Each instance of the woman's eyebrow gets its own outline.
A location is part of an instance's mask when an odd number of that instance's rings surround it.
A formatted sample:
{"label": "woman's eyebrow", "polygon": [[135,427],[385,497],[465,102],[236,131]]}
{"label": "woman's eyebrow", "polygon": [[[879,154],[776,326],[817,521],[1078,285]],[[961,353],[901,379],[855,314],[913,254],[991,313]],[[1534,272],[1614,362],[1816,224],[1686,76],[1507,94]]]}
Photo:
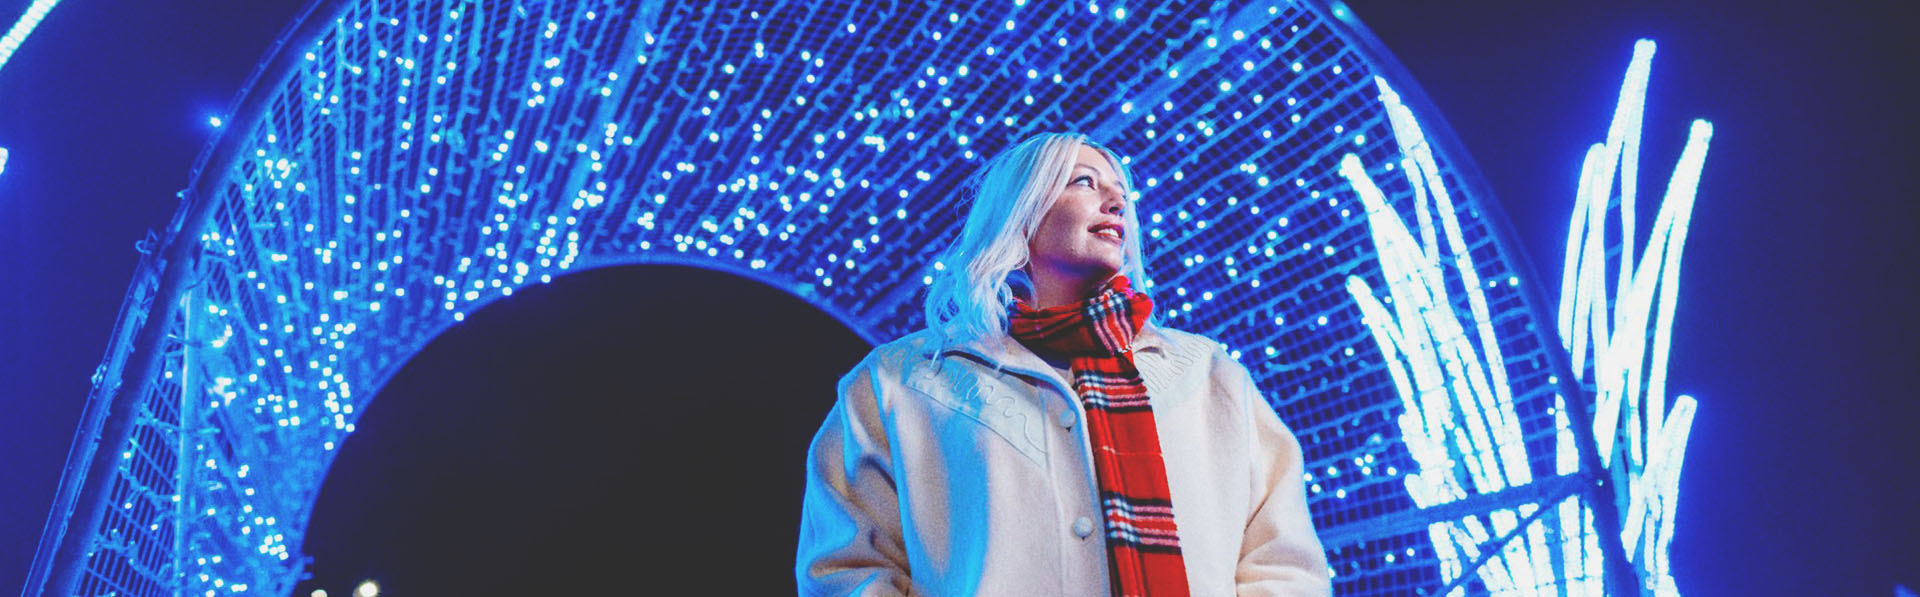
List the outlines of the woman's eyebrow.
{"label": "woman's eyebrow", "polygon": [[1092,171],[1096,176],[1100,178],[1105,182],[1117,182],[1116,178],[1106,176],[1096,168],[1091,165],[1083,163],[1076,163],[1073,170],[1079,170],[1083,169]]}
{"label": "woman's eyebrow", "polygon": [[1073,168],[1074,172],[1082,169],[1092,171],[1102,186],[1112,186],[1119,187],[1131,194],[1132,189],[1123,185],[1117,176],[1111,177],[1104,176],[1098,169],[1091,165],[1084,163],[1076,163]]}

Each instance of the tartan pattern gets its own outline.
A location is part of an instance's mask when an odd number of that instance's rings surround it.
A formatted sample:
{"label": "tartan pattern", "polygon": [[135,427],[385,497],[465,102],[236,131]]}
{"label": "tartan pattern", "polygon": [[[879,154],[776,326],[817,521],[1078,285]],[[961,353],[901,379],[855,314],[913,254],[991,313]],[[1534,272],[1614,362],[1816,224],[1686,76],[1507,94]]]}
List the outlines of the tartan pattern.
{"label": "tartan pattern", "polygon": [[1128,596],[1189,595],[1186,573],[1155,421],[1145,386],[1134,363],[1130,344],[1152,311],[1153,302],[1146,294],[1135,292],[1126,276],[1117,276],[1086,301],[1039,310],[1017,301],[1010,322],[1011,335],[1038,355],[1069,358],[1074,387],[1086,410],[1086,430],[1091,443],[1105,526],[1113,594]]}

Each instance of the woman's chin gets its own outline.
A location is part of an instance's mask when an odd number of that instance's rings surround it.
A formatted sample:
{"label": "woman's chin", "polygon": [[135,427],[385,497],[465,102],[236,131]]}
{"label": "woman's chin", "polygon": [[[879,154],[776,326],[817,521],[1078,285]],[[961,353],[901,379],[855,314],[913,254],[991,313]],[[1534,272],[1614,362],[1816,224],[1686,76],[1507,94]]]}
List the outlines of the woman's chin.
{"label": "woman's chin", "polygon": [[1096,288],[1104,285],[1115,277],[1123,273],[1117,265],[1103,264],[1096,268],[1092,269],[1086,278]]}

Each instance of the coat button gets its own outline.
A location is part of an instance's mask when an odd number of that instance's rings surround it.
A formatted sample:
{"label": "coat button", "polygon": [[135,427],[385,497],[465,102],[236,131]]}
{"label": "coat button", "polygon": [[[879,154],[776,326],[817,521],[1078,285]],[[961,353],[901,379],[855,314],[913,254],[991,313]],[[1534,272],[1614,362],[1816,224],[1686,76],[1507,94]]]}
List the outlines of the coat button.
{"label": "coat button", "polygon": [[1071,429],[1074,425],[1077,418],[1074,411],[1070,409],[1064,409],[1059,413],[1058,422],[1064,429]]}
{"label": "coat button", "polygon": [[1090,536],[1094,530],[1092,521],[1088,518],[1083,516],[1076,519],[1072,525],[1072,532],[1079,538],[1084,539]]}

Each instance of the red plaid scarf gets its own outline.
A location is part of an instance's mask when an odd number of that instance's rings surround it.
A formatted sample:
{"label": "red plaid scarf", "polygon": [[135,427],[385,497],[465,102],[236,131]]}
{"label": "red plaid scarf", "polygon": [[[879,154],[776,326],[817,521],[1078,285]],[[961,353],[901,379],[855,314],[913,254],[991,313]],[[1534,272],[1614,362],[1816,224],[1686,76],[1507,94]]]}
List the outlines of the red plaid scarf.
{"label": "red plaid scarf", "polygon": [[1187,580],[1174,517],[1170,491],[1154,418],[1145,387],[1134,362],[1130,344],[1152,311],[1153,303],[1147,295],[1133,291],[1126,276],[1117,276],[1092,297],[1082,302],[1038,310],[1018,301],[1010,320],[1011,336],[1041,356],[1069,358],[1074,388],[1086,409],[1086,431],[1091,442],[1104,517],[1113,594],[1127,596],[1188,595]]}

